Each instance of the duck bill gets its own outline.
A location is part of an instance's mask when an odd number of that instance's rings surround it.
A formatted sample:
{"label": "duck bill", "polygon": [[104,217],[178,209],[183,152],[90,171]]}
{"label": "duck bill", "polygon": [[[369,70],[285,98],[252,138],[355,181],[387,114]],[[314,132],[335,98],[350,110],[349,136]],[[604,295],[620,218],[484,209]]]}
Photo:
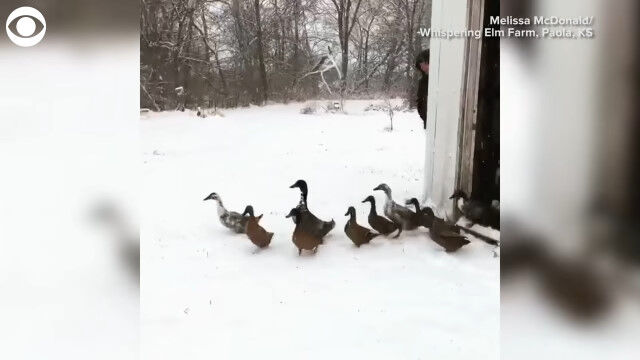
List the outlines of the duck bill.
{"label": "duck bill", "polygon": [[378,186],[373,189],[374,191],[381,190],[382,190],[382,188],[380,185]]}
{"label": "duck bill", "polygon": [[206,199],[205,197],[203,201],[211,200],[213,198],[211,196],[207,196]]}

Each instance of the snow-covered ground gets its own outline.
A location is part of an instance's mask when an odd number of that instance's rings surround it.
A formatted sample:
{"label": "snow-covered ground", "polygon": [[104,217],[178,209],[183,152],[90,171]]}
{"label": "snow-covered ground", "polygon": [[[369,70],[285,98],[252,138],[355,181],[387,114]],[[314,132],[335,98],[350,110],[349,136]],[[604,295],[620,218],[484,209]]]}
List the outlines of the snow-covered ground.
{"label": "snow-covered ground", "polygon": [[[429,239],[426,230],[405,233],[400,239],[375,238],[371,244],[356,248],[343,232],[346,208],[352,204],[357,210],[359,224],[367,225],[368,204],[360,203],[367,195],[375,194],[381,213],[382,194],[371,190],[381,182],[387,182],[399,202],[411,197],[421,198],[425,144],[422,123],[415,112],[396,112],[393,132],[386,131],[389,120],[383,112],[363,112],[368,101],[347,101],[345,114],[300,115],[303,104],[273,105],[224,111],[224,117],[197,118],[193,113],[168,112],[142,115],[143,171],[141,281],[142,350],[144,359],[471,359],[496,359],[499,353],[499,258],[494,257],[493,248],[477,239],[454,255],[446,254]],[[299,201],[299,191],[288,187],[301,178],[309,183],[309,208],[322,219],[335,219],[337,224],[317,253],[298,256],[290,237],[294,226],[285,216]],[[275,234],[270,247],[260,251],[243,235],[233,234],[219,223],[214,202],[202,200],[212,191],[220,194],[228,210],[242,211],[248,203],[265,216],[260,223]]]}

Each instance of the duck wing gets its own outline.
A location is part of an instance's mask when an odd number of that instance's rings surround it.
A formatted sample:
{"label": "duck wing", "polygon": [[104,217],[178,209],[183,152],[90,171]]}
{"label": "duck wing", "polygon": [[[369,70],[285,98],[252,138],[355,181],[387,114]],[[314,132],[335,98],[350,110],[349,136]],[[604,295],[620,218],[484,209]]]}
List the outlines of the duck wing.
{"label": "duck wing", "polygon": [[247,235],[252,242],[258,247],[263,248],[269,245],[272,237],[274,233],[268,233],[263,227],[259,225],[256,218],[250,218],[247,222],[246,231]]}
{"label": "duck wing", "polygon": [[350,221],[345,228],[345,231],[348,237],[358,246],[370,242],[374,238],[380,234],[374,233],[369,229],[359,225],[355,222]]}
{"label": "duck wing", "polygon": [[389,234],[393,232],[398,228],[396,224],[379,215],[369,215],[368,219],[370,226],[375,230],[385,235]]}
{"label": "duck wing", "polygon": [[245,230],[249,217],[242,216],[242,215],[236,212],[231,211],[224,214],[220,216],[220,220],[223,225],[233,230],[237,233],[245,233]]}
{"label": "duck wing", "polygon": [[470,243],[466,238],[462,237],[443,237],[436,235],[432,236],[432,240],[445,249],[446,252],[454,252],[466,245]]}
{"label": "duck wing", "polygon": [[395,222],[400,222],[399,220],[406,219],[411,217],[411,212],[409,209],[402,206],[396,203],[392,200],[387,200],[384,209],[384,215],[388,218]]}
{"label": "duck wing", "polygon": [[390,209],[390,215],[393,215],[393,217],[388,215],[388,217],[398,223],[402,224],[403,228],[407,230],[411,230],[417,228],[420,224],[415,220],[417,220],[414,212],[407,208],[392,201]]}
{"label": "duck wing", "polygon": [[466,236],[450,231],[446,230],[438,233],[439,236],[447,238],[457,238],[466,239]]}
{"label": "duck wing", "polygon": [[323,237],[335,227],[335,221],[331,221],[327,222],[320,219],[313,214],[308,210],[300,213],[300,225],[302,230],[316,237],[321,238]]}

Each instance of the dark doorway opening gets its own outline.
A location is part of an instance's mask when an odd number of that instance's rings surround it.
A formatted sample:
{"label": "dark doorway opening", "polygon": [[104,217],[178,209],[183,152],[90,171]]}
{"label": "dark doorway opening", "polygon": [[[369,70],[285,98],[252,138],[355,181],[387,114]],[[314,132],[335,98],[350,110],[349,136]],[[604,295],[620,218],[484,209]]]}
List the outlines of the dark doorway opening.
{"label": "dark doorway opening", "polygon": [[[478,93],[477,116],[476,120],[472,190],[471,197],[477,200],[489,203],[494,200],[500,200],[500,182],[499,178],[500,154],[500,39],[496,38],[483,38],[482,44]],[[485,0],[484,11],[483,27],[497,27],[489,23],[490,16],[498,16],[500,11],[500,0]]]}

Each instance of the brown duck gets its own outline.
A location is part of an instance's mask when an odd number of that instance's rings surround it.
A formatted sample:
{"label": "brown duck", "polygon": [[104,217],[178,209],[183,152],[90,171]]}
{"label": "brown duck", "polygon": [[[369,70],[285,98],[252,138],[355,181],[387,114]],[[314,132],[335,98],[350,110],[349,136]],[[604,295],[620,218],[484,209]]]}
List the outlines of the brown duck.
{"label": "brown duck", "polygon": [[300,224],[302,219],[301,215],[302,211],[298,208],[293,208],[290,212],[285,218],[291,218],[296,225],[293,232],[292,236],[292,240],[294,244],[299,250],[299,255],[301,255],[302,250],[311,250],[315,253],[318,247],[322,242],[322,238],[315,235],[305,227]]}
{"label": "brown duck", "polygon": [[[406,201],[406,205],[412,204],[416,209],[416,217],[421,226],[423,226],[427,228],[431,228],[431,224],[434,218],[434,214],[431,208],[427,207],[421,209],[418,201],[416,198],[412,198]],[[458,234],[462,231],[474,236],[483,241],[491,245],[499,245],[498,241],[488,236],[482,234],[478,232],[471,229],[466,228],[462,226],[451,224],[447,224],[450,230]]]}
{"label": "brown duck", "polygon": [[387,219],[384,217],[377,214],[375,198],[370,195],[362,201],[362,203],[369,202],[371,205],[370,211],[368,217],[368,221],[371,227],[378,232],[382,234],[387,235],[397,230],[400,230],[400,226]]}
{"label": "brown duck", "polygon": [[[454,252],[471,242],[464,236],[459,233],[460,229],[455,225],[447,223],[446,221],[433,215],[433,220],[431,221],[430,234],[431,239],[439,245],[444,248],[446,252]],[[428,209],[425,213],[429,215],[434,213],[429,207],[424,208]]]}
{"label": "brown duck", "polygon": [[421,209],[420,208],[416,198],[406,201],[416,206],[416,216],[420,221],[420,225],[429,228],[430,238],[436,243],[445,249],[446,252],[454,252],[458,250],[462,247],[470,243],[465,236],[460,234],[460,228],[456,225],[447,223],[446,221],[440,218],[436,217],[432,209],[427,206]]}
{"label": "brown duck", "polygon": [[421,209],[418,201],[416,198],[412,198],[406,201],[406,205],[413,205],[416,210],[414,213],[414,221],[420,225],[426,228],[430,228],[433,221],[434,215],[432,210],[428,207]]}
{"label": "brown duck", "polygon": [[372,232],[371,230],[358,224],[357,225],[355,208],[352,206],[350,206],[345,214],[345,215],[350,217],[345,226],[344,230],[347,235],[353,242],[358,248],[363,244],[368,243],[374,238],[380,235],[380,234]]}
{"label": "brown duck", "polygon": [[259,219],[254,216],[253,206],[249,205],[245,209],[242,215],[248,215],[248,218],[245,231],[251,242],[260,248],[264,248],[269,245],[274,234],[266,231],[265,229],[258,224]]}

